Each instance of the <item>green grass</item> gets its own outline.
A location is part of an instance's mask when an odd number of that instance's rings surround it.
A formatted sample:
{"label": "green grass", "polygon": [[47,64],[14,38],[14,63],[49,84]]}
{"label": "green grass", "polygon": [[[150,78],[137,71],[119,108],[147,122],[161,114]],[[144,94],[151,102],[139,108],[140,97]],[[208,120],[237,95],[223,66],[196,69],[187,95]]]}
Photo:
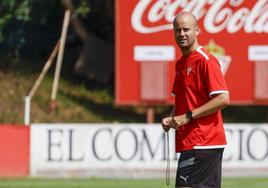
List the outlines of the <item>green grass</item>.
{"label": "green grass", "polygon": [[[169,186],[166,185],[164,179],[146,179],[142,180],[138,179],[127,180],[115,179],[98,179],[94,178],[90,179],[45,179],[25,178],[21,179],[21,178],[17,179],[11,178],[13,179],[0,179],[0,188],[157,188],[161,188],[174,187],[174,179]],[[268,178],[224,178],[222,188],[268,188]]]}
{"label": "green grass", "polygon": [[[44,79],[31,101],[31,122],[34,123],[110,123],[114,122],[129,123],[146,122],[146,107],[119,107],[114,104],[114,85],[107,85],[80,78],[73,74],[66,76],[64,71],[62,71],[62,76],[59,82],[59,86],[57,96],[57,101],[58,107],[55,111],[50,111],[50,98],[52,89],[54,72],[52,69]],[[42,66],[36,67],[29,67],[22,63],[24,62],[10,63],[6,63],[7,66],[2,65],[0,60],[0,86],[2,92],[0,92],[0,124],[23,124],[24,118],[24,97],[27,96],[39,75],[40,71],[42,70]]]}

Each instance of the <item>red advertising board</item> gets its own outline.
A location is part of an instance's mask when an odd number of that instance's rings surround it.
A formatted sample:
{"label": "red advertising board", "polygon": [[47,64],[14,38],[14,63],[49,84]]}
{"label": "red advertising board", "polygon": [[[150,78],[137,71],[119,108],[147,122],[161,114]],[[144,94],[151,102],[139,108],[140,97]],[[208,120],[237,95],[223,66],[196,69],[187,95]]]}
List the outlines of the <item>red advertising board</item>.
{"label": "red advertising board", "polygon": [[0,153],[1,151],[0,158],[0,176],[3,177],[26,176],[30,175],[29,174],[29,162],[30,136],[30,127],[21,125],[20,126],[12,125],[0,125]]}
{"label": "red advertising board", "polygon": [[179,50],[175,43],[172,28],[173,19],[176,14],[184,10],[193,12],[197,18],[201,29],[201,33],[198,40],[201,45],[206,47],[210,51],[218,58],[224,75],[229,88],[232,104],[268,104],[268,78],[267,74],[268,68],[268,0],[260,0],[256,1],[244,0],[133,0],[116,0],[116,104],[121,105],[152,104],[172,104],[174,99],[170,94],[173,82],[175,61],[181,55]]}

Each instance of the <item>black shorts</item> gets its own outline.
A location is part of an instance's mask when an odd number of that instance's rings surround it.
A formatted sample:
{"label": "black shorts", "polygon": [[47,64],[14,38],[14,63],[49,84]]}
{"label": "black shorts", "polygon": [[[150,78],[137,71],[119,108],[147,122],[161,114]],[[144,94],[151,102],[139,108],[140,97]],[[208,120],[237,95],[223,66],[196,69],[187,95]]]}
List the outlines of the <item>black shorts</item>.
{"label": "black shorts", "polygon": [[181,154],[178,163],[176,179],[176,187],[182,187],[205,188],[221,188],[221,178],[222,160],[223,148],[218,149],[197,149],[185,151],[181,152]]}

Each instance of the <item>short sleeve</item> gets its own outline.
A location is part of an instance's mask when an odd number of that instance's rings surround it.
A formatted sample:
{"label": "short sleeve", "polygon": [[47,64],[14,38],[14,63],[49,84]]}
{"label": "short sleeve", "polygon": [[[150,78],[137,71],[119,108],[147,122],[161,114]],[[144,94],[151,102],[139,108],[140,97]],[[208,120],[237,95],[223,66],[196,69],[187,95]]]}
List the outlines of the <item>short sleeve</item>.
{"label": "short sleeve", "polygon": [[225,81],[222,73],[220,68],[220,64],[218,62],[216,58],[211,58],[209,59],[204,61],[203,65],[204,65],[204,74],[205,81],[208,91],[209,96],[211,96],[215,94],[228,93],[229,93],[227,85]]}

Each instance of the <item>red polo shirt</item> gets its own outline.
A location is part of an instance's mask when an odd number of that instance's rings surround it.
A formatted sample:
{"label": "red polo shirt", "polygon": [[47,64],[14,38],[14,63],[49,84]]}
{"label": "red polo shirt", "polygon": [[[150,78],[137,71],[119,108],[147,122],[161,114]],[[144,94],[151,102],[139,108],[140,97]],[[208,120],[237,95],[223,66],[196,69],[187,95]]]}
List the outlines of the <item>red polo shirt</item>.
{"label": "red polo shirt", "polygon": [[[228,93],[228,89],[220,69],[220,66],[217,59],[202,47],[200,46],[188,56],[183,56],[176,62],[176,75],[172,92],[175,96],[175,115],[181,115],[189,111],[201,106],[211,100],[211,95],[223,93]],[[224,147],[226,145],[226,141],[221,114],[221,112],[219,111],[208,116],[196,119],[176,130],[176,152],[193,149],[218,148]]]}

